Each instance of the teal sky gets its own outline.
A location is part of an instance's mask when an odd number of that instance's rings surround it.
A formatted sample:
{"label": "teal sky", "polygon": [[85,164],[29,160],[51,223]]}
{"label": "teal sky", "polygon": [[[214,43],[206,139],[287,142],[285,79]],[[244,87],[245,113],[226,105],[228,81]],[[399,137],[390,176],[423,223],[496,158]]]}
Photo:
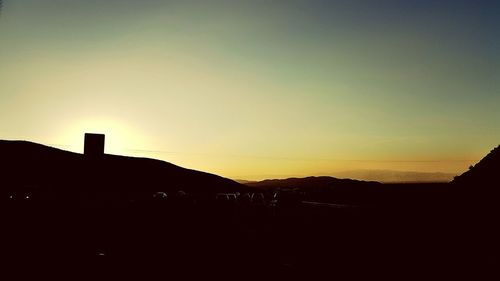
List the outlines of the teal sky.
{"label": "teal sky", "polygon": [[106,152],[158,158],[184,166],[235,178],[259,179],[267,177],[315,175],[355,169],[385,169],[460,173],[500,143],[500,4],[495,1],[263,1],[57,0],[3,0],[0,16],[0,139],[24,139],[81,152],[84,132],[102,132],[107,134]]}

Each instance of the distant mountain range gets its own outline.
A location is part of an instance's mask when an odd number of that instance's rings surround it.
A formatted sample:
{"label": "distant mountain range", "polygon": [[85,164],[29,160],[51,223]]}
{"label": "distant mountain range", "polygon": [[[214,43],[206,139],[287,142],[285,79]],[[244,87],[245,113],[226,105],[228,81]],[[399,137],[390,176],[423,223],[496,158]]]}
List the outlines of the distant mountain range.
{"label": "distant mountain range", "polygon": [[[90,158],[85,155],[62,150],[27,141],[12,141],[0,140],[0,187],[4,189],[17,188],[43,188],[58,189],[68,191],[80,189],[84,190],[95,189],[100,191],[113,190],[152,191],[172,191],[183,190],[187,192],[241,192],[259,190],[291,189],[306,190],[310,192],[338,192],[350,189],[371,193],[374,187],[382,186],[381,182],[448,182],[453,174],[439,173],[405,172],[381,170],[361,170],[338,173],[335,175],[342,178],[355,178],[363,180],[342,179],[326,176],[267,180],[255,182],[251,181],[244,181],[238,182],[212,174],[183,168],[170,163],[154,159],[130,157],[105,154],[98,158]],[[500,168],[500,145],[494,149],[483,159],[462,175],[456,177],[451,183],[465,185],[478,184],[487,185],[498,184]]]}
{"label": "distant mountain range", "polygon": [[[375,181],[383,183],[442,183],[449,182],[457,175],[452,173],[432,172],[401,171],[391,170],[375,170],[361,169],[359,170],[353,170],[330,173],[327,176],[343,179],[353,179],[363,181]],[[258,180],[252,180],[236,179],[237,182],[244,184],[259,182]],[[292,176],[285,177],[273,176],[269,176],[269,178],[291,178]],[[317,175],[321,177],[326,175]]]}
{"label": "distant mountain range", "polygon": [[323,202],[339,204],[358,205],[385,205],[414,206],[424,204],[439,204],[449,199],[452,189],[450,184],[446,183],[406,183],[388,184],[372,181],[364,181],[348,179],[342,179],[326,176],[313,177],[277,179],[246,183],[248,186],[265,191],[298,192],[303,194],[305,200],[317,202]]}
{"label": "distant mountain range", "polygon": [[335,188],[340,187],[344,188],[355,187],[372,187],[381,185],[377,182],[371,182],[347,179],[340,179],[332,177],[326,176],[320,176],[318,177],[292,178],[284,179],[273,179],[265,180],[257,182],[247,182],[246,185],[264,190],[275,189],[308,189],[317,188],[321,189],[328,188]]}
{"label": "distant mountain range", "polygon": [[333,176],[341,178],[348,178],[369,181],[377,181],[385,183],[412,183],[443,182],[450,182],[456,174],[451,173],[431,172],[402,171],[389,170],[353,170],[349,171],[345,171],[341,172],[333,173]]}
{"label": "distant mountain range", "polygon": [[87,190],[106,191],[110,190],[153,191],[173,191],[182,190],[188,192],[227,192],[246,191],[252,189],[232,180],[208,173],[183,168],[167,162],[153,159],[119,156],[106,154],[97,158],[90,158],[85,155],[66,151],[26,141],[12,141],[0,140],[0,188],[5,189],[27,188],[31,189],[35,188],[40,189],[48,188],[66,191],[80,190]]}
{"label": "distant mountain range", "polygon": [[265,191],[291,191],[303,193],[306,197],[302,199],[318,202],[332,202],[344,204],[363,204],[373,202],[377,200],[381,197],[383,189],[383,184],[376,182],[371,182],[346,179],[341,179],[325,176],[318,177],[294,178],[266,180],[258,182],[247,183],[248,186]]}

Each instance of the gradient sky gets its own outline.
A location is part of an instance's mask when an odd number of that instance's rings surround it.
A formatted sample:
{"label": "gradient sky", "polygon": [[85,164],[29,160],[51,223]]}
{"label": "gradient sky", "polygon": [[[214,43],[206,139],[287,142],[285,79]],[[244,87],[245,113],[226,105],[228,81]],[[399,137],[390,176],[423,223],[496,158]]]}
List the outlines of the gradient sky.
{"label": "gradient sky", "polygon": [[256,179],[274,177],[332,174],[336,171],[359,169],[382,169],[460,173],[500,143],[500,1],[313,1],[269,1],[51,0],[3,0],[0,16],[0,138],[29,140],[82,153],[84,132],[106,132],[108,153],[158,158],[183,166],[215,173],[232,178]]}

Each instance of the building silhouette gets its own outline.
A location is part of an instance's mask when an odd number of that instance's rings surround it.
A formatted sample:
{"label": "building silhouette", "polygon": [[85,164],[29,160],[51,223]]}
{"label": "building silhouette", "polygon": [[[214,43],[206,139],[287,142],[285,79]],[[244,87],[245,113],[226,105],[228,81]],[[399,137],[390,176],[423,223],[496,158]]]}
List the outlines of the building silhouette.
{"label": "building silhouette", "polygon": [[104,155],[105,137],[105,135],[103,134],[85,133],[84,150],[84,155],[90,157],[99,157]]}

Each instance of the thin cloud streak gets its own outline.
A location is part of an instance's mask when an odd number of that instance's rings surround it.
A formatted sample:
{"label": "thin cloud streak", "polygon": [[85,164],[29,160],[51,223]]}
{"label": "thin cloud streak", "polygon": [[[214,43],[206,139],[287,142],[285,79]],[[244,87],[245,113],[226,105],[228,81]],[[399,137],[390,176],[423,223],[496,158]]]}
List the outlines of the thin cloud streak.
{"label": "thin cloud streak", "polygon": [[156,150],[138,149],[124,149],[127,151],[134,153],[142,153],[165,154],[195,155],[201,155],[223,157],[240,158],[244,159],[245,158],[259,159],[274,160],[297,161],[311,161],[352,162],[363,162],[386,163],[432,163],[455,162],[473,162],[478,160],[476,159],[463,159],[441,160],[386,160],[364,159],[349,159],[327,158],[304,158],[296,157],[277,157],[257,155],[246,155],[224,154],[220,154],[200,152],[191,152],[169,151]]}

